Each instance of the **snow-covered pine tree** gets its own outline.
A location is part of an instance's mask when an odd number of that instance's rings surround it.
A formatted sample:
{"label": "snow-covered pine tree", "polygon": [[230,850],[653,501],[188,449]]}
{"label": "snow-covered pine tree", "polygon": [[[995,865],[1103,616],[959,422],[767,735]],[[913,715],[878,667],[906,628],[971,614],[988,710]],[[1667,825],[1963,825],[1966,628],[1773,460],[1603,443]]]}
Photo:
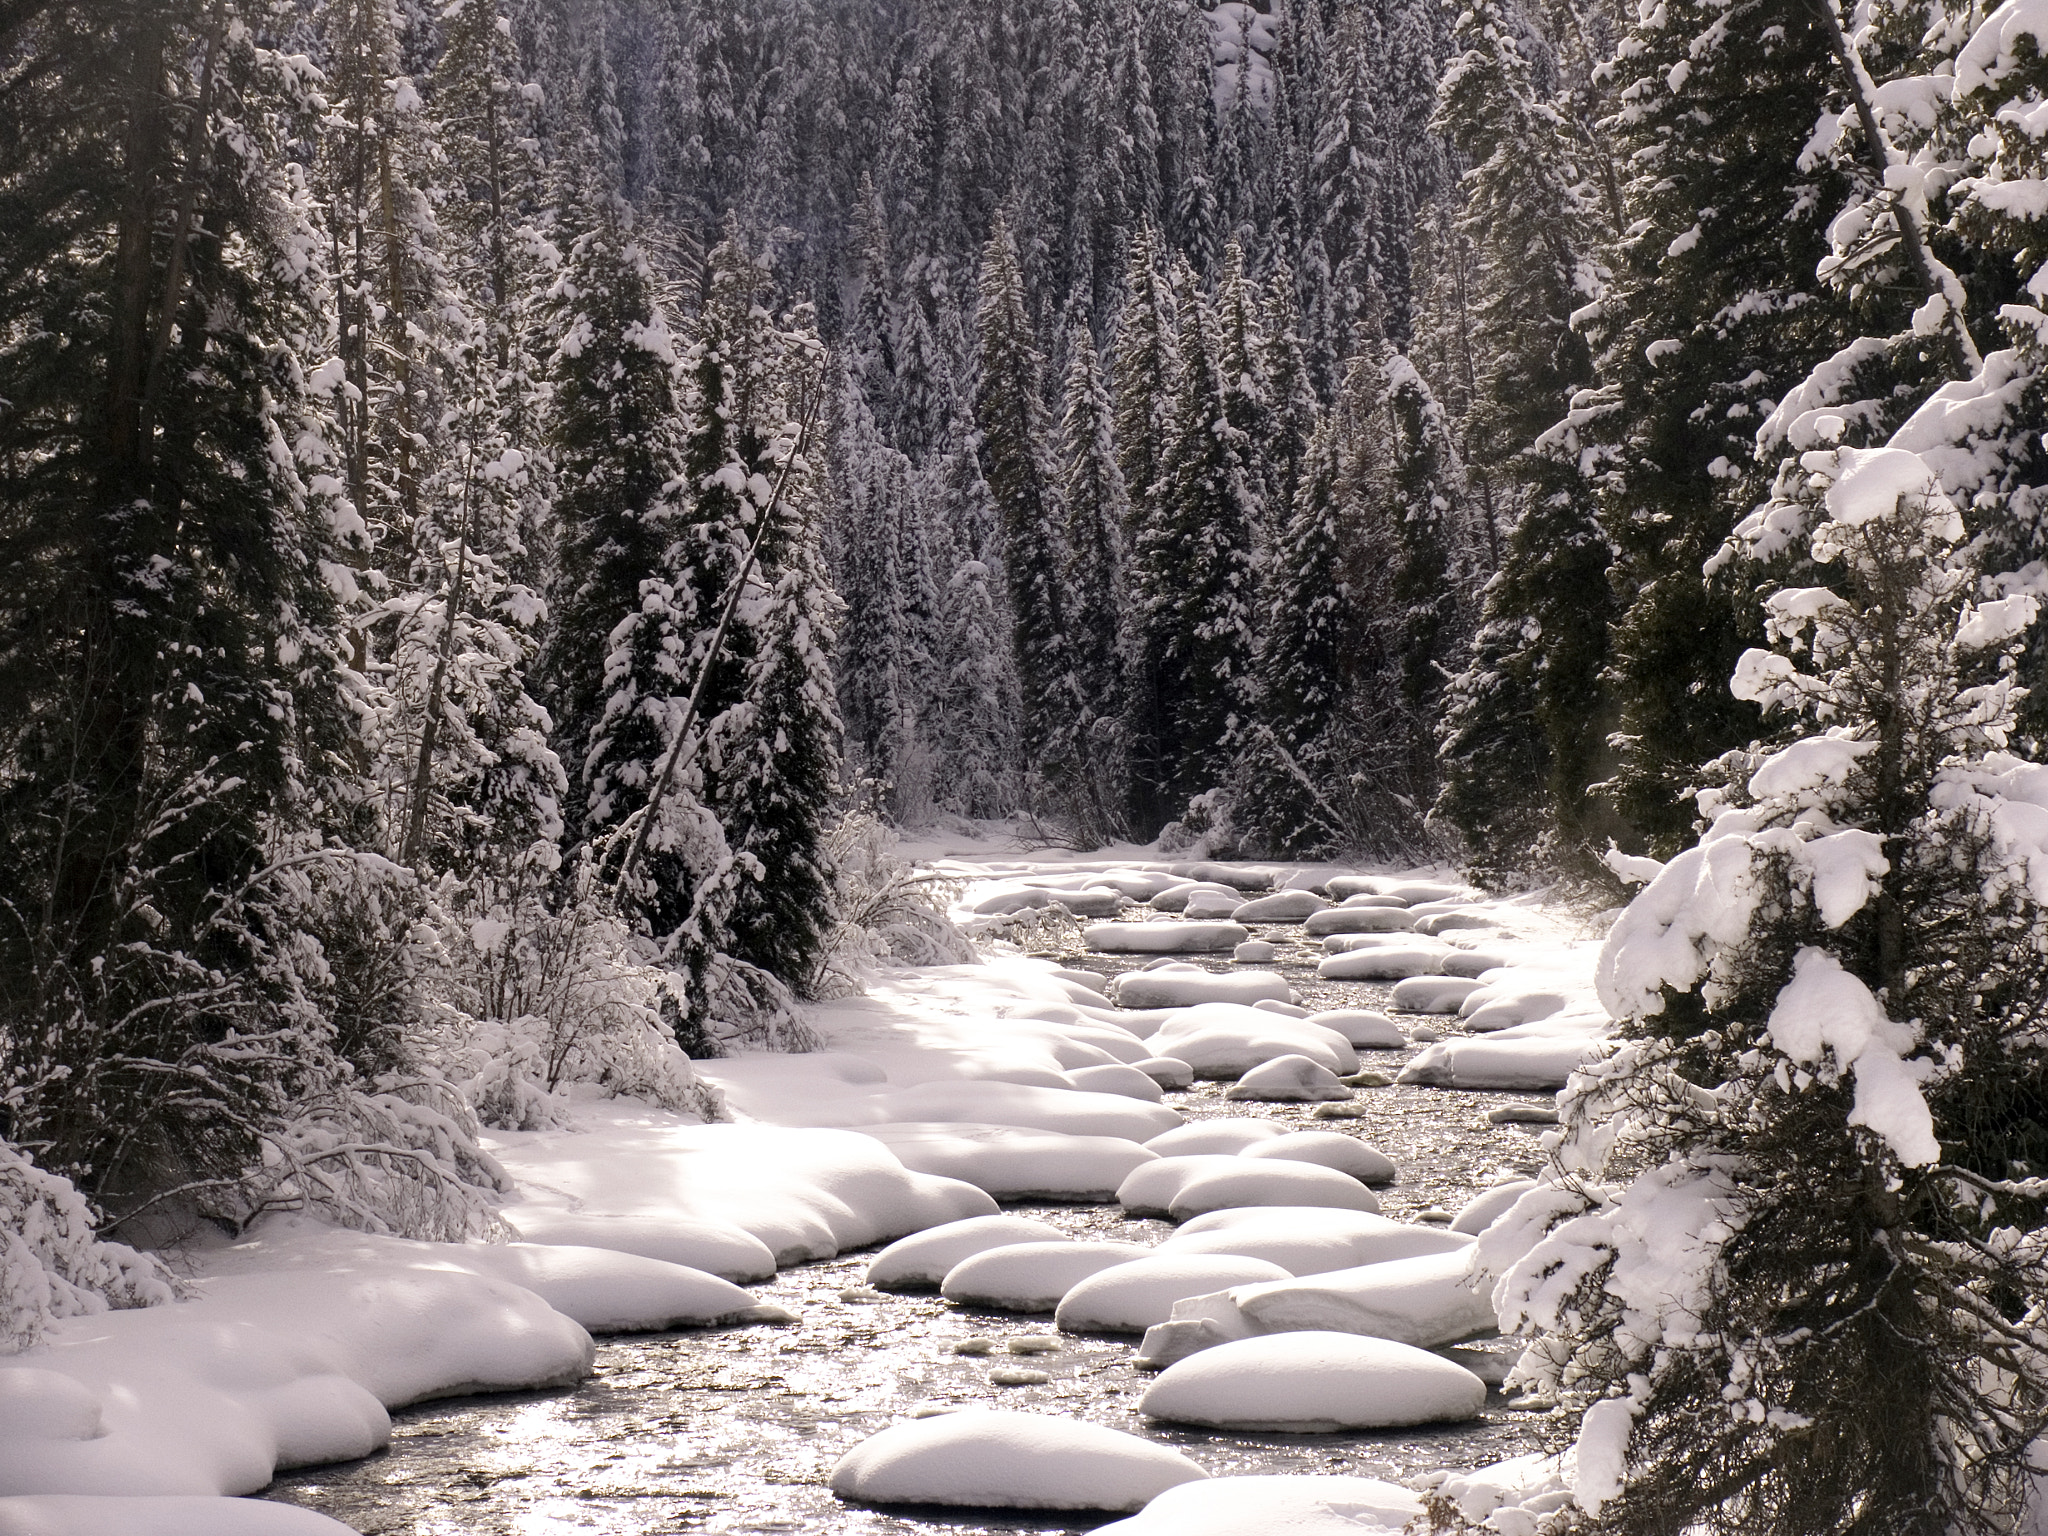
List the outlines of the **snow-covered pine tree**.
{"label": "snow-covered pine tree", "polygon": [[1171,430],[1171,405],[1181,366],[1173,295],[1162,270],[1152,227],[1147,223],[1130,237],[1125,285],[1117,322],[1113,367],[1114,435],[1119,467],[1130,502],[1125,544],[1130,556],[1130,594],[1125,645],[1132,666],[1125,695],[1130,768],[1130,818],[1135,835],[1153,837],[1177,807],[1170,805],[1163,790],[1167,769],[1161,757],[1168,728],[1157,653],[1148,640],[1144,615],[1153,601],[1154,574],[1144,562],[1143,550],[1153,541],[1161,519],[1161,474]]}
{"label": "snow-covered pine tree", "polygon": [[[698,718],[704,741],[701,796],[722,825],[733,860],[724,922],[731,938],[705,972],[707,995],[724,994],[715,1024],[782,1033],[783,998],[754,979],[763,975],[793,989],[809,982],[833,922],[825,824],[839,779],[839,724],[829,659],[840,606],[823,571],[815,509],[820,491],[798,434],[820,391],[818,345],[806,318],[785,330],[766,311],[768,277],[731,222],[707,262],[709,290],[685,359],[688,425],[673,535],[664,563],[694,584],[698,634],[686,636],[680,659],[689,682],[711,667]],[[757,535],[760,561],[719,655],[708,655],[709,633]]]}
{"label": "snow-covered pine tree", "polygon": [[246,1217],[246,1184],[266,1144],[288,1155],[291,1120],[311,1095],[345,1092],[356,1064],[371,1073],[400,1049],[386,1033],[345,1042],[321,1012],[318,942],[303,941],[312,882],[332,866],[322,844],[360,832],[346,621],[358,596],[350,570],[367,548],[312,394],[339,381],[321,359],[327,331],[321,237],[286,149],[310,124],[313,80],[300,62],[262,48],[267,6],[173,2],[139,8],[41,9],[16,16],[10,57],[34,59],[37,85],[0,93],[7,143],[0,196],[19,215],[0,222],[0,324],[12,341],[0,359],[0,546],[13,576],[0,606],[0,692],[6,703],[0,845],[8,914],[0,926],[0,1093],[7,1130],[102,1208],[128,1217],[175,1189],[174,1219],[200,1209]]}
{"label": "snow-covered pine tree", "polygon": [[1443,789],[1436,808],[1462,833],[1481,877],[1502,880],[1534,863],[1581,863],[1596,832],[1587,787],[1603,777],[1601,672],[1616,608],[1606,571],[1613,558],[1567,428],[1547,441],[1544,433],[1567,415],[1574,394],[1592,383],[1591,357],[1569,322],[1591,293],[1590,253],[1602,232],[1598,205],[1588,206],[1580,147],[1563,115],[1544,97],[1530,56],[1541,40],[1529,16],[1502,0],[1478,0],[1458,20],[1454,39],[1461,50],[1444,72],[1435,126],[1470,162],[1451,238],[1468,242],[1476,257],[1459,334],[1472,397],[1463,423],[1476,489],[1488,489],[1509,524],[1499,569],[1486,586],[1471,654],[1450,689],[1439,742]]}
{"label": "snow-covered pine tree", "polygon": [[1155,523],[1141,530],[1135,554],[1140,580],[1140,657],[1158,679],[1165,733],[1157,750],[1164,799],[1175,807],[1227,782],[1250,695],[1258,576],[1254,546],[1260,513],[1249,470],[1249,446],[1228,421],[1217,319],[1184,265],[1179,277],[1184,286],[1179,332],[1180,369],[1167,450],[1159,471]]}
{"label": "snow-covered pine tree", "polygon": [[1025,305],[1023,277],[1007,222],[999,218],[982,258],[978,318],[980,350],[976,411],[983,475],[1000,517],[1012,623],[1012,647],[1023,712],[1020,724],[1036,806],[1056,819],[1099,824],[1100,816],[1088,806],[1090,772],[1082,730],[1086,700],[1080,696],[1069,632],[1072,597],[1067,588],[1068,557],[1043,397],[1042,362]]}
{"label": "snow-covered pine tree", "polygon": [[1376,7],[1345,7],[1331,36],[1321,82],[1323,92],[1303,204],[1315,226],[1305,230],[1301,272],[1305,325],[1326,371],[1323,387],[1334,394],[1347,361],[1383,332],[1385,301],[1380,285],[1377,254],[1384,237],[1379,218],[1387,172],[1385,143],[1374,99],[1382,42],[1382,17]]}
{"label": "snow-covered pine tree", "polygon": [[[1429,386],[1405,355],[1390,352],[1382,365],[1388,409],[1393,421],[1394,454],[1389,485],[1394,500],[1390,514],[1397,553],[1391,564],[1389,594],[1397,609],[1395,653],[1400,657],[1402,694],[1420,718],[1434,719],[1447,673],[1444,665],[1465,637],[1459,633],[1458,566],[1470,565],[1468,496],[1464,469],[1444,412]],[[1417,749],[1433,757],[1433,744],[1418,742]]]}
{"label": "snow-covered pine tree", "polygon": [[1122,623],[1129,599],[1125,541],[1129,502],[1115,453],[1114,408],[1095,344],[1084,323],[1070,328],[1069,358],[1061,430],[1066,547],[1070,557],[1068,641],[1081,709],[1078,734],[1086,767],[1085,798],[1098,819],[1092,830],[1104,840],[1121,832],[1125,824],[1127,764],[1124,737],[1126,656]]}
{"label": "snow-covered pine tree", "polygon": [[[572,788],[566,820],[577,843],[616,837],[645,806],[694,676],[720,573],[698,565],[705,552],[678,543],[676,489],[681,471],[683,428],[674,380],[678,359],[644,253],[633,238],[632,214],[604,177],[604,147],[592,133],[564,172],[563,236],[568,246],[552,295],[552,389],[548,439],[556,473],[559,552],[548,639],[539,670]],[[697,797],[698,780],[689,777],[670,790],[627,897],[634,921],[661,959],[698,981],[723,944],[732,857],[716,820]]]}
{"label": "snow-covered pine tree", "polygon": [[1277,424],[1270,377],[1267,373],[1267,337],[1262,333],[1260,298],[1247,274],[1244,247],[1234,239],[1225,249],[1214,301],[1218,349],[1217,367],[1223,391],[1224,419],[1239,436],[1247,488],[1254,501],[1253,548],[1264,549],[1273,478],[1268,457]]}
{"label": "snow-covered pine tree", "polygon": [[1271,274],[1267,284],[1262,323],[1263,348],[1262,365],[1269,405],[1262,450],[1266,466],[1267,543],[1276,543],[1293,512],[1296,493],[1322,412],[1302,338],[1292,271],[1282,265]]}
{"label": "snow-covered pine tree", "polygon": [[1619,1532],[2010,1531],[2033,1488],[2032,1446],[2048,1426],[2048,1365],[2037,1342],[2048,1315],[2047,1182],[2048,1057],[2042,1047],[2046,770],[2006,751],[2014,722],[2013,658],[2038,606],[2033,596],[1981,600],[1961,518],[1920,456],[1893,447],[1810,452],[1824,512],[1807,551],[1828,586],[1778,589],[1763,604],[1773,649],[1745,652],[1731,687],[1787,725],[1779,739],[1721,758],[1699,803],[1710,830],[1658,872],[1614,927],[1597,967],[1602,1001],[1625,1024],[1622,1050],[1574,1080],[1553,1171],[1479,1247],[1504,1319],[1539,1332],[1521,1375],[1585,1404],[1577,1451],[1578,1529]]}
{"label": "snow-covered pine tree", "polygon": [[1754,432],[1761,413],[1855,333],[1846,299],[1814,276],[1829,247],[1826,228],[1850,187],[1839,165],[1808,156],[1818,110],[1813,83],[1835,78],[1835,59],[1818,9],[1756,1],[1682,0],[1641,12],[1621,47],[1626,78],[1607,129],[1629,176],[1623,189],[1626,230],[1612,254],[1613,280],[1589,317],[1602,396],[1617,407],[1603,424],[1615,450],[1599,488],[1605,529],[1614,544],[1625,610],[1614,630],[1608,673],[1616,696],[1620,759],[1611,791],[1624,818],[1647,844],[1669,852],[1693,820],[1679,795],[1698,765],[1754,733],[1755,709],[1716,686],[1743,648],[1736,600],[1699,577],[1741,513],[1767,499],[1768,479],[1753,467]]}

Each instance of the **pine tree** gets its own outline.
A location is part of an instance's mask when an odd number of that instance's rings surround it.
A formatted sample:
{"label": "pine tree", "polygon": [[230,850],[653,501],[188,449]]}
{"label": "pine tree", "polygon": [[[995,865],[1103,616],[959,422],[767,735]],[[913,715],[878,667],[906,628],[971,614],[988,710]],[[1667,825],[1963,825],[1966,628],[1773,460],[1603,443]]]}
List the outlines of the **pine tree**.
{"label": "pine tree", "polygon": [[1023,280],[1007,224],[999,219],[983,256],[978,317],[981,349],[976,411],[983,474],[1000,516],[1012,622],[1012,642],[1023,710],[1020,726],[1032,773],[1043,782],[1047,805],[1055,815],[1072,816],[1085,794],[1087,767],[1081,731],[1086,702],[1080,695],[1068,628],[1073,599],[1066,586],[1068,564],[1042,394],[1042,362],[1024,305]]}
{"label": "pine tree", "polygon": [[1603,1531],[2006,1531],[2030,1496],[2029,1446],[2048,1424],[2048,1370],[2033,1343],[2048,1285],[2039,1245],[2048,1073],[2039,1038],[2043,998],[2036,952],[2048,925],[2028,872],[2040,842],[2012,819],[2041,771],[2004,751],[2014,723],[2013,658],[2038,606],[2031,596],[1980,603],[1962,522],[1925,462],[1901,449],[1811,453],[1826,508],[1808,550],[1830,586],[1779,590],[1764,603],[1772,649],[1745,652],[1731,688],[1787,724],[1780,737],[1711,764],[1705,836],[1660,871],[1614,927],[1598,965],[1602,998],[1629,1040],[1569,1093],[1558,1174],[1478,1256],[1503,1282],[1504,1313],[1544,1330],[1528,1371],[1587,1400],[1577,1454],[1581,1528]]}
{"label": "pine tree", "polygon": [[1166,803],[1179,805],[1226,782],[1250,688],[1256,590],[1255,540],[1259,506],[1250,481],[1248,445],[1229,423],[1215,318],[1188,274],[1180,319],[1181,366],[1167,452],[1159,473],[1159,522],[1141,533],[1136,555],[1141,576],[1140,654],[1158,679],[1165,726],[1159,757]]}
{"label": "pine tree", "polygon": [[[722,962],[731,987],[747,967],[795,989],[808,984],[831,928],[831,876],[824,826],[839,778],[839,721],[833,695],[830,656],[840,605],[823,571],[815,514],[818,486],[799,450],[800,421],[822,384],[814,375],[817,344],[804,319],[788,330],[775,325],[765,308],[767,277],[729,223],[725,239],[709,254],[709,293],[684,366],[690,377],[678,520],[667,558],[670,569],[690,571],[699,591],[700,630],[708,630],[743,571],[749,544],[759,541],[752,590],[717,657],[700,636],[688,651],[688,677],[712,668],[700,709],[705,745],[702,793],[734,855]],[[774,1013],[777,1000],[755,988],[756,999]]]}
{"label": "pine tree", "polygon": [[1754,733],[1755,710],[1715,686],[1743,647],[1735,602],[1699,577],[1742,511],[1766,498],[1751,455],[1759,414],[1856,332],[1847,301],[1812,275],[1828,252],[1827,223],[1849,189],[1839,165],[1805,160],[1813,124],[1812,81],[1832,79],[1836,64],[1819,12],[1748,1],[1731,6],[1687,2],[1642,13],[1622,48],[1630,76],[1611,126],[1617,158],[1632,169],[1623,191],[1628,229],[1614,254],[1612,283],[1590,318],[1613,453],[1599,492],[1626,608],[1614,631],[1609,673],[1617,700],[1621,759],[1611,792],[1639,838],[1668,849],[1693,817],[1679,795],[1697,766]]}
{"label": "pine tree", "polygon": [[1083,790],[1096,819],[1093,829],[1106,839],[1123,829],[1126,802],[1124,614],[1129,600],[1125,539],[1129,503],[1115,452],[1114,409],[1095,345],[1084,324],[1072,327],[1061,432],[1066,545],[1071,561],[1068,583],[1072,603],[1067,633],[1081,711],[1078,734],[1085,762]]}
{"label": "pine tree", "polygon": [[1152,229],[1143,225],[1131,238],[1124,297],[1118,320],[1112,376],[1114,395],[1114,435],[1119,467],[1130,502],[1125,544],[1130,556],[1131,617],[1124,645],[1132,666],[1126,697],[1130,771],[1130,819],[1136,836],[1154,837],[1173,811],[1164,791],[1167,724],[1159,657],[1141,617],[1156,601],[1143,551],[1161,536],[1162,507],[1161,472],[1169,442],[1171,405],[1181,366],[1172,292],[1159,266]]}
{"label": "pine tree", "polygon": [[7,702],[0,840],[7,910],[1,929],[0,1125],[104,1209],[127,1215],[176,1188],[179,1213],[248,1214],[236,1192],[306,1097],[350,1080],[349,1045],[366,1071],[397,1050],[389,1036],[345,1043],[319,1011],[319,943],[310,926],[308,888],[326,878],[323,839],[357,832],[347,635],[365,541],[323,431],[323,245],[286,154],[314,107],[303,71],[257,44],[268,17],[262,6],[173,4],[30,10],[11,17],[10,58],[34,60],[33,80],[0,92],[0,131],[12,148],[0,175],[0,396],[0,542],[11,577],[0,611],[0,685]]}

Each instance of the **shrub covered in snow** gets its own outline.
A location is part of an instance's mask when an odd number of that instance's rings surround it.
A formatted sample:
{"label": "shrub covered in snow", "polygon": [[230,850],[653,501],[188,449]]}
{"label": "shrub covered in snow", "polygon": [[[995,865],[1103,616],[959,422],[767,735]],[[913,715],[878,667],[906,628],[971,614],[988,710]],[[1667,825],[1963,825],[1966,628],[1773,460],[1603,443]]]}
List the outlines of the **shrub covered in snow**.
{"label": "shrub covered in snow", "polygon": [[920,965],[971,963],[976,957],[971,941],[954,924],[947,909],[958,892],[954,883],[937,874],[908,866],[895,854],[891,831],[873,814],[856,810],[843,816],[829,834],[828,854],[834,873],[834,922],[806,990],[814,997],[844,996],[859,991],[865,976],[878,964]]}
{"label": "shrub covered in snow", "polygon": [[1805,456],[1826,500],[1809,552],[1830,586],[1780,590],[1765,603],[1773,649],[1744,656],[1734,689],[1796,725],[1774,750],[1733,754],[1718,765],[1725,787],[1701,793],[1707,832],[1657,873],[1615,925],[1599,964],[1601,995],[1630,1038],[1617,1055],[1573,1080],[1553,1171],[1480,1240],[1502,1324],[1535,1333],[1522,1382],[1583,1403],[1576,1494],[1586,1529],[1615,1532],[2005,1531],[2023,1499],[2031,1446],[2048,1426],[2048,1244],[2042,1232],[2048,1185],[2048,1041],[2041,958],[2048,936],[2048,771],[2006,751],[2016,699],[2011,660],[2033,600],[1978,603],[1959,516],[1909,454],[1829,449]]}
{"label": "shrub covered in snow", "polygon": [[71,1182],[36,1167],[21,1150],[0,1139],[0,1355],[32,1347],[52,1321],[109,1310],[153,1305],[176,1299],[173,1281],[156,1261],[121,1244],[96,1240],[91,1212]]}

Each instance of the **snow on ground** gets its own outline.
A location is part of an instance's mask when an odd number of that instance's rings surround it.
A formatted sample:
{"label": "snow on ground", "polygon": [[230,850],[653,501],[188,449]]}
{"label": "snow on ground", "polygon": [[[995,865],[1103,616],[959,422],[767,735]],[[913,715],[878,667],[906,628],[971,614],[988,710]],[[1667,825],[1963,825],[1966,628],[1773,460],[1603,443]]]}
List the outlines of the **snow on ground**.
{"label": "snow on ground", "polygon": [[[1266,1120],[1187,1124],[1157,1093],[1199,1075],[1349,1104],[1358,1053],[1448,1034],[1413,1060],[1402,1080],[1448,1087],[1553,1088],[1606,1042],[1607,1018],[1591,998],[1592,947],[1534,901],[1494,902],[1444,879],[1346,875],[1330,868],[995,857],[983,849],[934,860],[962,885],[957,914],[970,925],[1030,924],[1106,955],[1166,957],[1117,981],[1009,952],[981,965],[902,970],[810,1016],[826,1048],[807,1056],[749,1056],[700,1064],[738,1123],[706,1125],[629,1100],[579,1097],[572,1128],[493,1136],[490,1147],[519,1185],[503,1214],[520,1241],[487,1245],[408,1243],[274,1219],[237,1243],[218,1241],[182,1256],[192,1301],[62,1322],[39,1349],[0,1361],[0,1536],[71,1536],[75,1532],[307,1536],[339,1526],[288,1507],[223,1500],[262,1487],[276,1469],[363,1455],[389,1438],[388,1409],[433,1396],[575,1382],[589,1370],[592,1332],[775,1321],[743,1288],[785,1266],[899,1239],[870,1266],[871,1284],[933,1286],[977,1304],[1049,1314],[1076,1331],[1149,1329],[1139,1362],[1171,1366],[1151,1401],[1171,1406],[1187,1381],[1213,1424],[1352,1423],[1358,1413],[1464,1413],[1475,1379],[1426,1347],[1472,1336],[1491,1325],[1485,1302],[1462,1283],[1470,1237],[1513,1198],[1506,1186],[1471,1203],[1451,1231],[1381,1218],[1369,1188],[1399,1172],[1357,1136],[1284,1134]],[[847,1456],[832,1483],[850,1499],[1133,1509],[1159,1498],[1117,1531],[1265,1533],[1396,1528],[1416,1510],[1411,1494],[1360,1478],[1226,1479],[1171,1492],[1202,1469],[1157,1443],[1047,1416],[971,1412],[898,1425]],[[1228,972],[1188,966],[1173,954],[1227,955],[1261,925],[1307,922],[1329,938],[1324,975],[1397,978],[1396,1017],[1357,1007],[1300,1019],[1263,938]],[[1045,1224],[996,1214],[998,1198],[1108,1199],[1184,1222],[1159,1248],[1072,1240]],[[1507,1529],[1563,1486],[1509,1472],[1459,1472],[1450,1493]]]}

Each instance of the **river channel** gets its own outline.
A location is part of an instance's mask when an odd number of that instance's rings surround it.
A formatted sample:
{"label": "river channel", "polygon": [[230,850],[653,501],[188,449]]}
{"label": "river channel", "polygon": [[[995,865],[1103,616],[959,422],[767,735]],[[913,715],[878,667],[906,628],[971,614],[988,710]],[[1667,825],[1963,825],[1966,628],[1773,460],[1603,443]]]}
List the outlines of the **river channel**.
{"label": "river channel", "polygon": [[[1007,1340],[1051,1334],[1051,1318],[968,1311],[929,1295],[862,1296],[866,1252],[786,1270],[754,1292],[801,1316],[799,1324],[600,1338],[594,1376],[573,1391],[448,1399],[397,1412],[389,1450],[364,1460],[283,1474],[262,1496],[320,1510],[371,1536],[538,1536],[542,1533],[809,1533],[830,1536],[1090,1531],[1112,1517],[847,1506],[828,1491],[824,1479],[845,1450],[909,1414],[989,1405],[1089,1419],[1182,1449],[1214,1473],[1342,1473],[1406,1480],[1438,1467],[1469,1467],[1542,1447],[1558,1430],[1548,1415],[1511,1410],[1496,1391],[1478,1420],[1443,1428],[1335,1435],[1230,1434],[1157,1426],[1135,1411],[1149,1377],[1130,1366],[1136,1340],[1062,1337],[1057,1352],[1020,1358],[1005,1351]],[[1386,1214],[1403,1219],[1455,1208],[1505,1172],[1530,1173],[1540,1164],[1539,1126],[1490,1124],[1485,1112],[1506,1103],[1548,1103],[1549,1095],[1478,1093],[1399,1085],[1358,1090],[1364,1119],[1315,1120],[1308,1105],[1226,1103],[1221,1084],[1199,1084],[1164,1100],[1191,1120],[1228,1115],[1266,1115],[1298,1128],[1358,1133],[1397,1162],[1400,1181],[1379,1191]],[[1279,962],[1306,1008],[1386,1007],[1385,986],[1319,980],[1299,927],[1271,925],[1260,936],[1283,944]],[[1032,1204],[1006,1206],[1084,1235],[1157,1243],[1172,1230],[1164,1220],[1127,1221],[1115,1206]],[[988,1378],[1002,1364],[1045,1370],[1047,1383],[1003,1388]],[[1061,962],[1107,973],[1130,968],[1121,958],[1071,954]],[[1410,1051],[1361,1052],[1361,1065],[1395,1074]],[[977,1334],[997,1345],[990,1357],[956,1354],[954,1344]]]}

